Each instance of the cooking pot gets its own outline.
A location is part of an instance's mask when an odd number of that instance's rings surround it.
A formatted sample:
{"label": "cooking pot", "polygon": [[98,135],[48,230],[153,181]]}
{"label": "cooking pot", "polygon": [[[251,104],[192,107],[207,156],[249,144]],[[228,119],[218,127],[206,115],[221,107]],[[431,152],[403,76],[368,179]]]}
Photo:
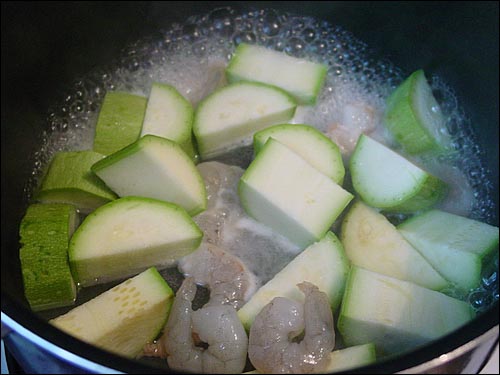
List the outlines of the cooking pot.
{"label": "cooking pot", "polygon": [[[54,103],[60,103],[65,89],[77,78],[94,68],[112,62],[124,47],[143,36],[152,35],[176,22],[182,23],[189,15],[206,13],[212,9],[228,5],[237,11],[268,8],[315,17],[348,30],[370,47],[374,56],[388,59],[406,75],[419,68],[441,77],[452,88],[469,119],[472,131],[483,151],[482,158],[491,180],[493,208],[489,223],[498,226],[498,66],[498,2],[390,2],[142,2],[134,3],[123,2],[100,2],[28,3],[2,2],[2,23],[1,200],[2,335],[8,350],[26,372],[58,373],[101,372],[122,372],[143,373],[162,372],[158,368],[122,358],[81,342],[60,332],[30,311],[24,298],[19,260],[18,227],[27,206],[23,190],[33,168],[32,154],[40,148],[41,135],[48,125],[47,116],[49,107]],[[361,373],[418,372],[477,373],[498,341],[499,313],[498,299],[488,309],[462,328],[419,349],[352,371]]]}

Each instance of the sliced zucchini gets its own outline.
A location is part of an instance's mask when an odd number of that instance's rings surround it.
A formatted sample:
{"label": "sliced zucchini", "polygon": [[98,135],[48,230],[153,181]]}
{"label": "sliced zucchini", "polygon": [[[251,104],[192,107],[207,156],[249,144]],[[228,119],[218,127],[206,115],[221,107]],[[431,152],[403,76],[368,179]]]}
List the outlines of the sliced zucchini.
{"label": "sliced zucchini", "polygon": [[332,141],[322,133],[315,128],[309,125],[297,124],[283,124],[270,127],[254,134],[254,152],[256,156],[263,147],[267,140],[271,137],[277,140],[288,147],[299,155],[319,171],[331,178],[337,184],[342,185],[345,173],[345,169],[339,147]]}
{"label": "sliced zucchini", "polygon": [[196,109],[193,128],[201,158],[205,159],[214,157],[234,148],[251,144],[254,133],[269,126],[285,122],[293,117],[296,107],[295,100],[284,91],[276,87],[254,82],[238,82],[219,89],[204,99]]}
{"label": "sliced zucchini", "polygon": [[102,106],[100,110],[95,133],[93,150],[104,155],[109,155],[123,148],[136,141],[140,135],[147,102],[146,98],[124,92],[113,92],[111,91],[106,93]]}
{"label": "sliced zucchini", "polygon": [[189,156],[194,159],[196,154],[192,139],[192,128],[194,117],[194,111],[190,102],[186,99],[172,86],[165,84],[154,82],[148,100],[141,132],[140,137],[149,134],[154,135],[172,140],[178,143]]}
{"label": "sliced zucchini", "polygon": [[394,226],[379,212],[360,201],[356,201],[351,207],[343,220],[341,230],[341,240],[345,248],[347,256],[354,265],[399,279],[409,281],[433,290],[442,290],[449,286],[449,282],[442,277],[420,253],[410,245]]}
{"label": "sliced zucchini", "polygon": [[75,302],[76,294],[76,287],[74,283],[68,262],[68,242],[77,225],[78,217],[75,206],[64,204],[32,204],[28,208],[20,224],[20,238],[21,248],[19,253],[25,294],[32,310],[37,311],[71,305]]}
{"label": "sliced zucchini", "polygon": [[238,46],[226,70],[226,74],[229,82],[234,82],[242,80],[261,82],[279,87],[293,95],[300,104],[305,104],[310,105],[314,104],[319,93],[324,83],[328,66],[289,56],[284,53],[276,51],[260,46],[241,43]]}
{"label": "sliced zucchini", "polygon": [[171,202],[180,205],[193,216],[206,209],[207,200],[204,182],[193,161],[182,149],[177,143],[167,139],[151,135],[145,135],[136,142],[94,164],[91,169],[96,174],[115,192],[121,197],[128,196],[142,196]]}
{"label": "sliced zucchini", "polygon": [[177,260],[195,250],[201,242],[202,232],[183,208],[167,202],[141,197],[128,197],[118,199],[101,207],[86,217],[71,239],[69,247],[69,258],[74,277],[83,286],[87,286],[107,282],[129,276],[145,270],[150,266],[164,267],[172,264]]}
{"label": "sliced zucchini", "polygon": [[425,210],[432,206],[442,199],[447,194],[447,185],[439,179],[423,170],[402,156],[366,135],[362,134],[359,138],[350,161],[350,169],[354,189],[366,203],[374,207],[380,208],[386,211],[394,211],[402,213],[408,213]]}
{"label": "sliced zucchini", "polygon": [[376,349],[373,343],[363,344],[332,351],[328,357],[328,363],[322,373],[328,373],[342,371],[368,365],[376,362]]}
{"label": "sliced zucchini", "polygon": [[445,335],[469,322],[474,316],[471,306],[467,303],[435,291],[430,290],[409,282],[403,281],[353,266],[349,275],[343,299],[337,326],[347,346],[351,346],[374,342],[377,350],[377,355],[383,356],[400,353],[404,351],[413,349]]}
{"label": "sliced zucchini", "polygon": [[464,291],[468,291],[479,286],[481,278],[482,259],[486,257],[499,247],[499,228],[471,219],[438,210],[431,210],[407,220],[398,226],[399,231],[407,241],[413,245],[427,260],[431,265],[456,286]]}
{"label": "sliced zucchini", "polygon": [[36,194],[35,198],[39,201],[45,203],[65,203],[74,205],[82,212],[87,213],[108,202],[117,198],[116,194],[111,191],[91,170],[91,166],[98,161],[102,159],[104,155],[91,151],[78,151],[76,152],[59,152],[53,158],[46,173],[39,189]]}
{"label": "sliced zucchini", "polygon": [[[351,369],[371,364],[376,361],[376,353],[374,343],[367,343],[369,344],[358,345],[342,349],[332,351],[326,360],[327,364],[322,371],[314,371],[317,373],[329,373]],[[257,370],[246,372],[243,374],[260,374]]]}
{"label": "sliced zucchini", "polygon": [[297,256],[284,268],[254,294],[251,298],[238,312],[240,319],[247,330],[249,330],[256,316],[261,310],[266,305],[275,297],[285,297],[300,302],[304,302],[304,296],[296,285],[304,281],[308,281],[316,285],[322,291],[328,295],[332,309],[336,310],[340,304],[349,268],[349,263],[341,243],[332,232],[328,232],[323,239],[311,245]]}
{"label": "sliced zucchini", "polygon": [[281,143],[271,138],[250,165],[241,178],[238,191],[242,206],[249,215],[281,234],[300,247],[304,248],[322,238],[353,197],[352,195],[313,167],[297,154]]}
{"label": "sliced zucchini", "polygon": [[450,137],[447,131],[443,114],[437,102],[427,81],[423,70],[417,70],[408,77],[391,95],[386,101],[385,125],[406,151],[411,154],[415,154],[431,150],[445,150],[450,147]]}
{"label": "sliced zucchini", "polygon": [[155,339],[158,335],[166,322],[173,300],[174,294],[169,286],[155,268],[151,268],[138,275],[125,281],[91,300],[73,309],[67,313],[49,321],[52,325],[81,340],[105,350],[128,357],[134,358],[140,355],[145,344]]}

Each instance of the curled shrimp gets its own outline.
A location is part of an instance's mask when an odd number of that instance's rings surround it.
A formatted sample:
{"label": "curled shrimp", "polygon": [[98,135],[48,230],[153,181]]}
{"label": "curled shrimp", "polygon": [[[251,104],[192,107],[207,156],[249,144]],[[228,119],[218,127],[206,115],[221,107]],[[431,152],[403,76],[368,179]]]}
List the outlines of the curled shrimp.
{"label": "curled shrimp", "polygon": [[326,359],[334,347],[335,337],[332,312],[326,294],[309,282],[303,282],[297,285],[305,296],[304,304],[281,297],[277,297],[264,307],[256,317],[250,329],[248,354],[251,362],[260,373],[309,373],[321,371],[327,364]]}
{"label": "curled shrimp", "polygon": [[167,358],[168,365],[172,370],[185,371],[197,373],[241,373],[245,367],[248,342],[247,335],[238,317],[235,309],[230,306],[221,305],[213,306],[205,306],[195,311],[192,310],[192,304],[196,291],[196,285],[193,278],[189,277],[184,280],[176,294],[164,332],[160,339],[154,344],[147,345],[144,350],[145,355]]}
{"label": "curled shrimp", "polygon": [[184,275],[193,277],[196,283],[207,287],[210,291],[210,298],[208,302],[205,306],[230,305],[237,310],[248,300],[255,290],[256,284],[253,275],[241,261],[238,257],[226,252],[213,244],[203,243],[199,249],[185,257],[181,259],[178,265],[180,270]]}

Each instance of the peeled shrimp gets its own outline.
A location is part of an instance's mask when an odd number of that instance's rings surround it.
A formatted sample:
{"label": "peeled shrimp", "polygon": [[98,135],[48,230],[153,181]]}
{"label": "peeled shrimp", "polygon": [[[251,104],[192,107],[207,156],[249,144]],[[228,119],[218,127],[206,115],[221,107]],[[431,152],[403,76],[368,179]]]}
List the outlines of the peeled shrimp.
{"label": "peeled shrimp", "polygon": [[264,307],[256,317],[251,327],[249,335],[249,348],[248,353],[250,361],[260,373],[309,373],[321,371],[327,364],[328,355],[334,349],[335,337],[332,312],[326,294],[322,292],[314,285],[308,282],[303,282],[297,285],[306,297],[303,305],[295,301],[281,297],[277,297]]}
{"label": "peeled shrimp", "polygon": [[229,305],[237,310],[248,300],[255,290],[255,283],[253,274],[249,271],[239,258],[231,254],[224,251],[213,244],[203,243],[198,250],[181,259],[178,265],[180,270],[184,275],[193,277],[196,283],[206,286],[210,291],[210,298],[208,302],[205,306]]}
{"label": "peeled shrimp", "polygon": [[192,310],[192,304],[196,291],[196,285],[193,278],[188,277],[183,282],[175,297],[163,335],[155,344],[151,344],[145,347],[143,354],[153,356],[166,357],[169,366],[172,370],[185,371],[197,373],[241,373],[245,367],[248,342],[248,338],[234,308],[225,305],[205,306],[195,311]]}

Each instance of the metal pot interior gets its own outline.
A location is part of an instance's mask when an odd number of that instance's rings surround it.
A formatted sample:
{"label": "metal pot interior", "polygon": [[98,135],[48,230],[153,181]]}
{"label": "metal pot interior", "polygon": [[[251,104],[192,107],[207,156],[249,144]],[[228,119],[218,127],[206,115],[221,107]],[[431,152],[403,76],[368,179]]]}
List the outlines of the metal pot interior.
{"label": "metal pot interior", "polygon": [[[114,5],[77,3],[67,5],[37,2],[32,4],[2,4],[2,237],[2,311],[19,324],[43,339],[91,361],[126,372],[162,372],[153,361],[147,363],[127,360],[85,344],[63,334],[46,323],[43,314],[39,316],[30,311],[24,298],[18,253],[18,230],[20,221],[28,205],[26,189],[30,190],[36,153],[44,143],[44,132],[50,132],[51,120],[49,115],[54,108],[60,110],[76,82],[102,67],[111,66],[138,40],[153,40],[161,38],[160,32],[174,23],[183,24],[189,16],[208,13],[214,9],[229,5],[236,12],[268,8],[316,18],[345,29],[368,46],[367,52],[374,59],[384,58],[405,74],[420,68],[440,77],[451,87],[470,121],[471,130],[482,150],[481,156],[489,183],[491,196],[488,218],[490,224],[498,226],[498,4],[469,3],[465,5],[417,3],[391,4],[328,2],[249,2],[245,3],[203,2],[150,2]],[[498,280],[496,284],[496,298],[492,298],[488,307],[466,326],[417,350],[380,361],[375,365],[353,370],[353,372],[396,372],[422,364],[466,345],[498,325]]]}

